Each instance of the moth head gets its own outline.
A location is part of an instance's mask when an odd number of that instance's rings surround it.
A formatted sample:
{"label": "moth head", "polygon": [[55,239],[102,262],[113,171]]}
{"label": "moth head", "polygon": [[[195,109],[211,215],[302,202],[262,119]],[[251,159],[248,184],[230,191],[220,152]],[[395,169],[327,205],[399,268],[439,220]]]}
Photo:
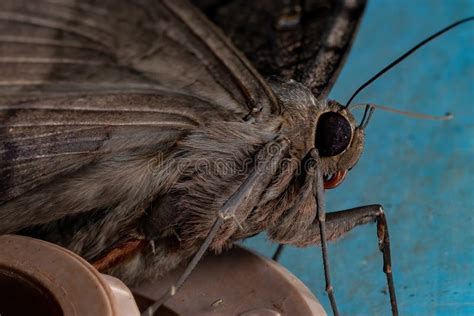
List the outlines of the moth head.
{"label": "moth head", "polygon": [[346,174],[358,161],[363,150],[364,138],[364,132],[362,127],[358,126],[352,114],[340,104],[334,101],[328,101],[328,106],[317,117],[315,129],[314,145],[318,152],[321,159],[322,166],[325,177],[325,189],[333,188],[342,183]]}

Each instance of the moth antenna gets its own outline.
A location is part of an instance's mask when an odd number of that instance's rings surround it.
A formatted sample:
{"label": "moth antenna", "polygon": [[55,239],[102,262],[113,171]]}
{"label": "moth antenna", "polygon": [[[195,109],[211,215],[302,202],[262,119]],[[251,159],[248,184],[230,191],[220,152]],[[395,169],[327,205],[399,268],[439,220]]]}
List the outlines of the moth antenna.
{"label": "moth antenna", "polygon": [[371,104],[366,104],[365,107],[365,109],[361,122],[358,127],[364,129],[365,129],[369,122],[375,109],[375,107]]}
{"label": "moth antenna", "polygon": [[370,120],[375,109],[379,109],[385,111],[395,113],[401,115],[410,117],[418,119],[435,120],[440,121],[452,120],[454,116],[450,113],[446,113],[445,115],[439,116],[432,115],[414,112],[412,111],[406,111],[382,105],[372,104],[356,104],[352,106],[351,105],[350,110],[365,107],[364,113],[360,123],[358,127],[364,129],[368,124]]}
{"label": "moth antenna", "polygon": [[355,97],[364,89],[381,76],[396,65],[402,61],[421,47],[444,33],[461,24],[474,20],[474,15],[460,20],[453,23],[444,28],[437,32],[420,42],[388,65],[367,81],[358,88],[349,99],[344,108],[347,108]]}

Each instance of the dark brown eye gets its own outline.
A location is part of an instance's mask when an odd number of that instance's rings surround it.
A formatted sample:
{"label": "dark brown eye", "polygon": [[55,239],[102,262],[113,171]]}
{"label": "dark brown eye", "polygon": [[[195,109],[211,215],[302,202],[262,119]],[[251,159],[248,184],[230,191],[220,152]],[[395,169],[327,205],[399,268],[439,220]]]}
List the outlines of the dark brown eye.
{"label": "dark brown eye", "polygon": [[322,114],[317,122],[315,146],[318,149],[320,156],[328,157],[337,155],[344,151],[348,146],[350,142],[352,133],[350,124],[344,116],[335,112],[327,112]]}

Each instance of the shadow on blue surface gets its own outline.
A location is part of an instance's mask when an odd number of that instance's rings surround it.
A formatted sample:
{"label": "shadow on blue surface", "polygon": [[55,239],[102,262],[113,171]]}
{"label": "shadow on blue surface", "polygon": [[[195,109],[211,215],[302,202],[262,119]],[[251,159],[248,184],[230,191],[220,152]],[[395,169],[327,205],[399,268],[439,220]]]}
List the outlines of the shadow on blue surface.
{"label": "shadow on blue surface", "polygon": [[[342,186],[327,193],[328,210],[338,210],[371,203],[382,203],[385,207],[389,222],[393,253],[395,279],[401,315],[474,315],[474,200],[473,196],[474,152],[474,22],[454,30],[418,52],[363,92],[355,101],[372,102],[437,115],[452,112],[455,117],[449,122],[421,121],[377,111],[367,130],[366,148],[360,162],[350,173]],[[330,97],[344,102],[358,86],[388,63],[422,39],[453,21],[474,14],[474,1],[377,1],[369,2],[359,33],[347,62]],[[333,281],[339,306],[343,315],[390,315],[390,308],[375,231],[375,225],[355,229],[341,241],[329,245]],[[323,272],[319,248],[296,249],[288,248],[280,261],[314,291],[329,313],[330,309],[324,290]],[[275,247],[262,234],[244,243],[270,256]]]}

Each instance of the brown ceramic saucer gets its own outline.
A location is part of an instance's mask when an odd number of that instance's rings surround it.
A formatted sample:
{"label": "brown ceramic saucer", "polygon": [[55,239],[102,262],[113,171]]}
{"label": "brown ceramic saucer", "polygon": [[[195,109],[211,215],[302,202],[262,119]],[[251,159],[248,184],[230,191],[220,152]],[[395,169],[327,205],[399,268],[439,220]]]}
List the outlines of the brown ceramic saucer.
{"label": "brown ceramic saucer", "polygon": [[22,236],[10,235],[1,235],[0,240],[0,315],[22,316],[26,315],[45,316],[82,316],[86,315],[115,316],[130,316],[140,314],[129,290],[121,281],[112,277],[100,274],[95,268],[73,252],[53,244],[40,240]]}
{"label": "brown ceramic saucer", "polygon": [[[242,247],[236,246],[231,250],[219,255],[208,255],[200,262],[187,281],[174,297],[170,299],[156,315],[226,315],[259,316],[294,315],[306,316],[313,315],[317,316],[326,314],[318,301],[305,285],[279,264]],[[182,267],[154,282],[146,283],[132,289],[139,307],[142,311],[165,292],[180,275],[184,268]]]}

